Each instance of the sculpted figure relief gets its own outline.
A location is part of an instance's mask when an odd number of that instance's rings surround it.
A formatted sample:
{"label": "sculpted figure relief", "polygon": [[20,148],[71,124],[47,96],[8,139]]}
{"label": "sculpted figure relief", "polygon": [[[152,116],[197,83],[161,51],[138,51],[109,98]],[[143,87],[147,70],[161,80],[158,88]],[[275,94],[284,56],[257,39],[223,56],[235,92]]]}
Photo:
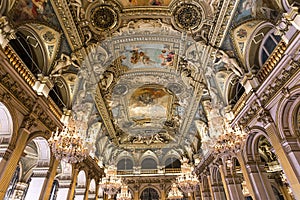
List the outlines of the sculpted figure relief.
{"label": "sculpted figure relief", "polygon": [[62,53],[60,59],[59,59],[55,62],[55,66],[53,70],[51,71],[50,76],[51,77],[57,77],[61,76],[63,71],[67,70],[71,65],[77,68],[80,68],[80,66],[76,63],[78,60],[75,55],[72,54],[71,57],[67,55],[63,54]]}
{"label": "sculpted figure relief", "polygon": [[238,64],[236,59],[234,58],[229,57],[223,50],[218,50],[216,57],[221,59],[216,63],[214,64],[216,65],[220,64],[222,61],[227,70],[232,70],[237,76],[242,77],[244,73],[244,71]]}
{"label": "sculpted figure relief", "polygon": [[11,27],[7,17],[6,16],[2,16],[1,18],[0,16],[0,43],[3,48],[7,45],[10,39],[14,39],[15,37],[15,30]]}

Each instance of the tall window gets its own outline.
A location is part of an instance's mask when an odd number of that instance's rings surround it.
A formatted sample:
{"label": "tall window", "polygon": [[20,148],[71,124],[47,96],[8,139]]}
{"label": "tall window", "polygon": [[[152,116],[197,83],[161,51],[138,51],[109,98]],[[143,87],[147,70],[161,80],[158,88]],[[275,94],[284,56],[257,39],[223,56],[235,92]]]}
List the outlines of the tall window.
{"label": "tall window", "polygon": [[54,180],[51,191],[49,200],[55,200],[56,198],[57,193],[59,185],[59,182],[56,180]]}

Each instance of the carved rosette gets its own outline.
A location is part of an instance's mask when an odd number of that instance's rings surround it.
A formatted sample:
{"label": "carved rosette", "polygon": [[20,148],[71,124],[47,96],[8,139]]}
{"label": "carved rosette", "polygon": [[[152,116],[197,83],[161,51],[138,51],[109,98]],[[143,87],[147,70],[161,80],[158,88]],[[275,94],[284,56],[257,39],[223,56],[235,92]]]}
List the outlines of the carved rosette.
{"label": "carved rosette", "polygon": [[184,3],[175,8],[174,12],[173,13],[173,23],[177,29],[182,30],[192,31],[196,31],[199,30],[203,16],[201,7],[193,4]]}
{"label": "carved rosette", "polygon": [[113,6],[109,5],[94,4],[92,7],[89,7],[87,17],[88,21],[90,21],[89,25],[92,31],[98,34],[99,34],[104,31],[109,31],[114,30],[118,27],[119,23],[119,18],[118,11]]}

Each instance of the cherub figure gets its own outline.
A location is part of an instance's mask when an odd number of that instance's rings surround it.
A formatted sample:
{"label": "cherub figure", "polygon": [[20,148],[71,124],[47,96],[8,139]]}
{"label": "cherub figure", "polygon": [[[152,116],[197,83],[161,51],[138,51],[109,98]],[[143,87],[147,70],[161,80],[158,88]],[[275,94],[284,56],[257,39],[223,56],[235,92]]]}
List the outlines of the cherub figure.
{"label": "cherub figure", "polygon": [[222,61],[227,70],[232,70],[237,76],[242,77],[244,73],[244,71],[238,64],[235,58],[232,58],[227,55],[223,50],[218,50],[218,52],[216,56],[217,58],[221,58],[220,59],[217,63],[214,64],[217,65],[221,63]]}

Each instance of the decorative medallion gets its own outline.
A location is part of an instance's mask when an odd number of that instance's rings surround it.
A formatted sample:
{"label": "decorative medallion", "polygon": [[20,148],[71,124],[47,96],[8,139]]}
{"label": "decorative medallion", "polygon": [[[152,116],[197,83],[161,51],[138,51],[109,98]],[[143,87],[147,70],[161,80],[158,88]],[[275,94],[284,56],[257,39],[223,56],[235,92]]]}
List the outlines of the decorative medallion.
{"label": "decorative medallion", "polygon": [[91,11],[91,15],[90,17],[92,26],[98,31],[110,30],[114,28],[117,24],[118,20],[118,15],[116,11],[111,8],[111,7],[106,5],[102,5],[94,8]]}
{"label": "decorative medallion", "polygon": [[193,4],[183,4],[175,10],[174,15],[176,25],[181,29],[188,30],[193,30],[198,28],[201,22],[202,17],[200,8]]}

